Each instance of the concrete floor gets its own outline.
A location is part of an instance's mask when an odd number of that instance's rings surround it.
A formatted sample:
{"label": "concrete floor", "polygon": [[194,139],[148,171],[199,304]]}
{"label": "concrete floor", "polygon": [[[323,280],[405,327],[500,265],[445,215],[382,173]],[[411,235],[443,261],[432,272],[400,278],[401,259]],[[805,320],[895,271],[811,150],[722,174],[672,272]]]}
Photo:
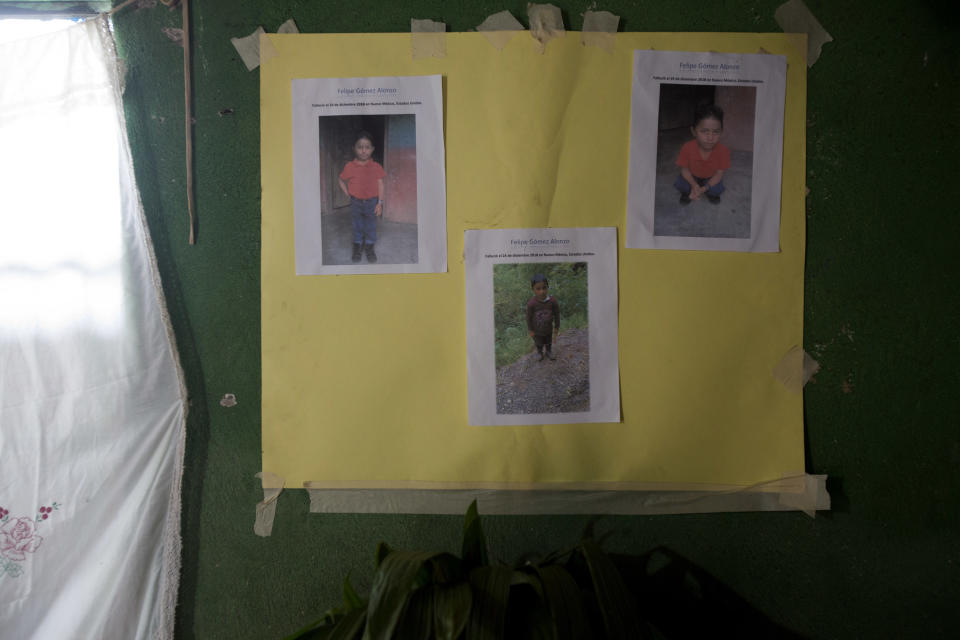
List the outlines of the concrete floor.
{"label": "concrete floor", "polygon": [[691,137],[688,127],[661,132],[658,141],[654,220],[654,236],[667,236],[729,238],[749,238],[751,229],[751,198],[753,153],[731,150],[731,166],[724,176],[725,191],[719,204],[712,204],[704,197],[685,206],[679,204],[679,191],[672,185],[680,173],[675,162],[681,148]]}
{"label": "concrete floor", "polygon": [[[416,224],[387,221],[381,218],[377,223],[377,240],[375,248],[379,264],[416,264],[418,260],[418,232]],[[351,259],[352,249],[352,229],[349,207],[342,207],[322,216],[322,256],[324,265],[335,265],[354,264]],[[367,264],[365,254],[359,264]]]}

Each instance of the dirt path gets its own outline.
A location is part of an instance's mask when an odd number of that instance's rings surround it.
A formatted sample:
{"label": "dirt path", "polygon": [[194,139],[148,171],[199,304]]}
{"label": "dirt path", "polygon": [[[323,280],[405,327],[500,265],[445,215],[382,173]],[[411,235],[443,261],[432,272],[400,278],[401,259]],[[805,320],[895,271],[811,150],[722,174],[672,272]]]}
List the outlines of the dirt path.
{"label": "dirt path", "polygon": [[541,362],[536,351],[521,357],[517,362],[497,368],[497,414],[565,413],[588,411],[590,407],[588,330],[584,329],[573,329],[559,333],[557,344],[553,344],[554,361],[544,358]]}

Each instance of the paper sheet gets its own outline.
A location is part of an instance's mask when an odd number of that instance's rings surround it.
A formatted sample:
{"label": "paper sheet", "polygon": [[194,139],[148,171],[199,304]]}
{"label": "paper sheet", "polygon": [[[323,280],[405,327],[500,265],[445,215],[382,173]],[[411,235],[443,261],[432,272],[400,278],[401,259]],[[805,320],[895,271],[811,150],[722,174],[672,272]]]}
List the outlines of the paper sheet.
{"label": "paper sheet", "polygon": [[[293,168],[297,275],[441,272],[446,270],[446,242],[445,175],[442,118],[441,78],[437,76],[415,77],[313,78],[292,80]],[[365,169],[380,171],[379,184],[373,184],[369,191],[354,191]],[[360,166],[356,146],[363,136],[368,148]],[[350,167],[358,170],[345,177]],[[353,247],[360,244],[360,255]]]}
{"label": "paper sheet", "polygon": [[467,230],[465,237],[468,372],[470,424],[479,425],[609,422],[620,421],[617,345],[617,240],[615,228],[599,229],[543,229]]}
{"label": "paper sheet", "polygon": [[[368,488],[444,483],[445,487],[565,483],[666,483],[748,485],[773,480],[804,467],[802,397],[787,390],[770,372],[783,355],[802,340],[805,73],[798,36],[779,34],[690,34],[618,33],[613,53],[581,46],[579,35],[553,40],[541,56],[526,38],[514,38],[499,52],[479,32],[447,34],[447,57],[411,61],[408,34],[269,35],[279,54],[261,69],[263,466],[285,477],[289,488],[314,480],[318,486]],[[761,48],[788,59],[779,253],[626,250],[620,241],[618,330],[622,422],[470,427],[467,390],[465,265],[461,260],[465,229],[616,227],[622,239],[625,227],[631,80],[635,49],[754,52]],[[444,77],[447,209],[446,241],[452,256],[447,274],[296,277],[290,87],[292,79],[421,76],[429,73]]]}
{"label": "paper sheet", "polygon": [[[635,51],[631,111],[630,169],[626,247],[634,248],[772,252],[779,250],[780,195],[783,143],[783,121],[787,58],[776,55],[648,51]],[[679,187],[689,192],[693,185],[679,175],[687,148],[714,158],[723,152],[726,162],[708,193],[681,200]],[[694,125],[699,115],[710,113],[715,131],[707,141],[698,139]],[[709,179],[716,168],[709,166],[711,175],[694,176]]]}

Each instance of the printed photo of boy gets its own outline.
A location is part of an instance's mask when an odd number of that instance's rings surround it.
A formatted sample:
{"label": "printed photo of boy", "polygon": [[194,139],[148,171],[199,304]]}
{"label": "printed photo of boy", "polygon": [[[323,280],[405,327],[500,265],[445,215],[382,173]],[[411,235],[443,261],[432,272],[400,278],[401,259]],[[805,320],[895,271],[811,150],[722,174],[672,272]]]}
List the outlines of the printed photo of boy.
{"label": "printed photo of boy", "polygon": [[590,410],[588,275],[586,262],[501,264],[493,264],[494,344],[496,368],[496,410],[498,414],[534,414],[584,412]]}
{"label": "printed photo of boy", "polygon": [[414,114],[319,116],[320,189],[321,199],[316,215],[321,216],[322,240],[322,263],[326,265],[413,264],[418,262],[416,127]]}
{"label": "printed photo of boy", "polygon": [[660,84],[660,95],[658,121],[654,221],[654,236],[671,236],[723,238],[749,238],[751,233],[751,206],[756,88],[751,86],[665,84]]}

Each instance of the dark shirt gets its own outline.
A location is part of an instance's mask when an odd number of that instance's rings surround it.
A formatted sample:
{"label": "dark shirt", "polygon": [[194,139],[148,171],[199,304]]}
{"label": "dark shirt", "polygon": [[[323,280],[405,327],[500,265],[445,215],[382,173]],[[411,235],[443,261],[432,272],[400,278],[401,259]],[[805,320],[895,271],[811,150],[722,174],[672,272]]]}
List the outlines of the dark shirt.
{"label": "dark shirt", "polygon": [[559,329],[560,323],[560,316],[559,305],[555,297],[551,296],[546,300],[540,303],[535,296],[528,301],[526,309],[526,317],[528,330],[534,332],[535,335],[551,335],[551,328]]}

